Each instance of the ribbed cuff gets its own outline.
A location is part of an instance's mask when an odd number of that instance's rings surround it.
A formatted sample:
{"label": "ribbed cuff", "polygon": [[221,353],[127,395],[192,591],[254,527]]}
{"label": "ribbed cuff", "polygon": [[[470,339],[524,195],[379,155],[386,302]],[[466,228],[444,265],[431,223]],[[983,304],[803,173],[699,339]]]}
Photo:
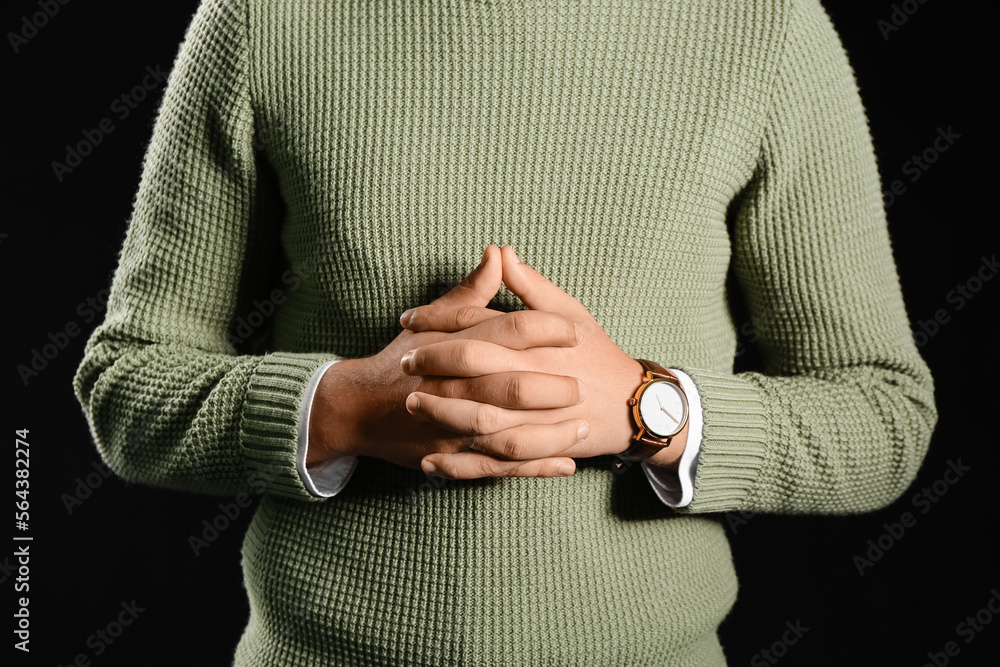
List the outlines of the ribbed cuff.
{"label": "ribbed cuff", "polygon": [[764,463],[768,433],[766,413],[760,391],[755,385],[736,375],[703,370],[680,368],[694,380],[701,398],[704,418],[702,441],[695,487],[691,504],[676,511],[687,513],[725,512],[742,509]]}
{"label": "ribbed cuff", "polygon": [[254,477],[250,486],[262,485],[260,490],[292,498],[314,501],[321,500],[307,489],[297,469],[298,425],[304,392],[314,372],[321,366],[334,358],[329,355],[277,352],[265,356],[251,377],[244,406],[241,427],[243,448]]}

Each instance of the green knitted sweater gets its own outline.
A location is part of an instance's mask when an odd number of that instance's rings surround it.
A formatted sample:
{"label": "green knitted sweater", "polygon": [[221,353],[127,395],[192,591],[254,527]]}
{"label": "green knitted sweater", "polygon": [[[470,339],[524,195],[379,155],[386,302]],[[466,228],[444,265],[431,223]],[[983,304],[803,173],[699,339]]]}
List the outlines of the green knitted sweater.
{"label": "green knitted sweater", "polygon": [[[898,498],[917,473],[936,419],[931,378],[913,343],[894,267],[868,125],[848,60],[819,0],[342,0],[203,0],[173,66],[148,150],[105,320],[90,338],[74,386],[106,464],[126,480],[212,494],[264,493],[244,542],[242,563],[252,614],[236,652],[236,665],[723,665],[716,629],[735,600],[737,583],[719,512],[844,513],[873,510]],[[325,500],[310,495],[294,467],[302,394],[312,373],[328,359],[374,354],[397,334],[399,313],[434,298],[465,275],[488,243],[509,243],[536,269],[583,302],[624,352],[687,371],[700,390],[705,425],[693,503],[676,512],[659,501],[637,465],[615,473],[609,456],[581,459],[571,478],[447,481],[363,456],[343,493]],[[740,330],[760,345],[762,372],[733,373]],[[502,307],[517,308],[516,298],[504,291]]]}

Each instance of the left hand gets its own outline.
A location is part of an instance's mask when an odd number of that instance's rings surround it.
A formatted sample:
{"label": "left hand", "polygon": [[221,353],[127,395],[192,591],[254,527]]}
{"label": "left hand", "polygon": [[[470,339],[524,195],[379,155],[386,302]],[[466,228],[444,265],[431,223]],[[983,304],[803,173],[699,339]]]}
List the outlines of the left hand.
{"label": "left hand", "polygon": [[[517,410],[417,392],[411,393],[420,400],[407,400],[407,408],[413,415],[451,431],[473,435],[469,425],[487,423],[497,431],[526,424],[555,423],[576,418],[585,419],[590,429],[589,437],[559,454],[577,458],[621,453],[630,445],[635,429],[627,402],[641,383],[644,372],[640,364],[620,349],[581,303],[520,260],[508,245],[502,249],[503,283],[530,309],[556,313],[572,320],[583,329],[582,343],[572,347],[540,347],[519,351],[514,369],[509,358],[497,359],[497,368],[509,373],[541,373],[576,377],[584,383],[585,399],[578,405],[555,409]],[[505,313],[471,306],[443,307],[430,304],[409,311],[400,319],[403,326],[412,331],[458,331]],[[407,374],[430,376],[461,376],[447,344],[432,343],[419,349],[406,369]],[[481,463],[477,459],[485,454],[469,450],[452,453],[436,453],[425,456],[421,463],[431,462],[443,477],[457,477]],[[686,429],[675,437],[670,447],[649,460],[654,464],[674,469],[684,448]],[[482,410],[490,411],[490,418],[484,420]]]}

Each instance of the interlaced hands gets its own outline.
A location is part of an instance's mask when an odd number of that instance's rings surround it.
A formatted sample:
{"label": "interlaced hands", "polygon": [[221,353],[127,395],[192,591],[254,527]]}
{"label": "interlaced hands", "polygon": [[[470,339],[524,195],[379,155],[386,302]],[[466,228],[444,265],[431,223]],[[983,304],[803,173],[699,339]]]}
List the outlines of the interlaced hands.
{"label": "interlaced hands", "polygon": [[[625,402],[642,380],[643,368],[612,341],[584,305],[521,261],[510,246],[490,246],[486,249],[482,262],[455,289],[428,305],[406,311],[399,320],[406,333],[438,336],[433,340],[409,340],[411,347],[398,358],[400,371],[420,383],[405,399],[405,410],[420,422],[458,438],[448,446],[433,448],[419,460],[424,472],[456,479],[511,475],[526,476],[555,476],[574,473],[574,458],[618,453],[627,449],[633,429]],[[499,290],[501,282],[529,309],[506,313],[486,307]]]}

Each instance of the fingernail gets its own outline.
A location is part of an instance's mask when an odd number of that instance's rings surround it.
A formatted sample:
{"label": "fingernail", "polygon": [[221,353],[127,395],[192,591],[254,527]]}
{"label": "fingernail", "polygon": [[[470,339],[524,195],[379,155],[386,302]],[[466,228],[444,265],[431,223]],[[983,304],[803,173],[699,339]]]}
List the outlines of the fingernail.
{"label": "fingernail", "polygon": [[578,391],[579,399],[578,403],[582,403],[584,401],[586,394],[586,387],[582,380],[578,379]]}
{"label": "fingernail", "polygon": [[580,344],[583,339],[583,331],[579,324],[574,322],[575,335],[576,339],[576,344]]}
{"label": "fingernail", "polygon": [[409,325],[415,311],[415,309],[408,309],[401,314],[400,319],[400,323],[404,328]]}
{"label": "fingernail", "polygon": [[420,399],[416,394],[412,393],[406,398],[406,407],[408,411],[413,411],[419,409],[420,405]]}
{"label": "fingernail", "polygon": [[435,465],[429,461],[423,461],[421,465],[423,472],[429,475],[436,476],[440,476]]}
{"label": "fingernail", "polygon": [[581,422],[578,428],[577,435],[580,442],[584,440],[589,436],[590,432],[589,425],[585,422]]}
{"label": "fingernail", "polygon": [[477,268],[481,267],[486,263],[489,251],[489,247],[488,245],[486,249],[485,249],[480,262]]}
{"label": "fingernail", "polygon": [[560,476],[568,476],[572,475],[574,471],[574,467],[569,464],[564,463],[558,467],[558,472]]}
{"label": "fingernail", "polygon": [[517,263],[521,263],[521,261],[517,253],[512,248],[511,250],[513,254],[514,262]]}

